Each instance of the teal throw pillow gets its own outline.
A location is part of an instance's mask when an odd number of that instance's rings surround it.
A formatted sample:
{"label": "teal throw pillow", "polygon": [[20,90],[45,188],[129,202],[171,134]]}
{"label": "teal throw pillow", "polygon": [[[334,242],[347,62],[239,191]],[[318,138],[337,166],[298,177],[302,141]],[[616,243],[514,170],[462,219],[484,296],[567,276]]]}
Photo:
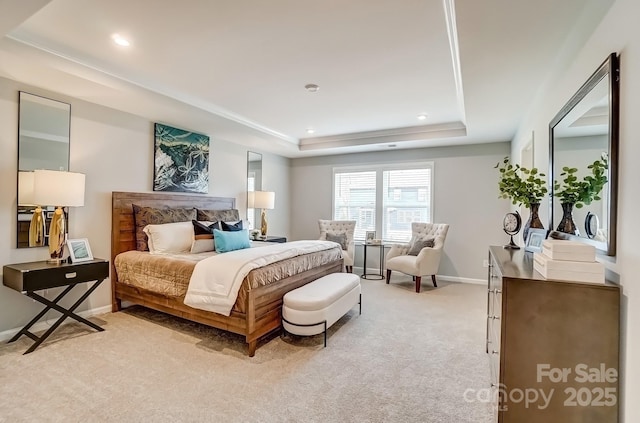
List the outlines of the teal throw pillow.
{"label": "teal throw pillow", "polygon": [[216,251],[220,253],[248,248],[251,246],[249,239],[248,230],[245,229],[237,231],[222,231],[217,229],[213,229],[215,248]]}

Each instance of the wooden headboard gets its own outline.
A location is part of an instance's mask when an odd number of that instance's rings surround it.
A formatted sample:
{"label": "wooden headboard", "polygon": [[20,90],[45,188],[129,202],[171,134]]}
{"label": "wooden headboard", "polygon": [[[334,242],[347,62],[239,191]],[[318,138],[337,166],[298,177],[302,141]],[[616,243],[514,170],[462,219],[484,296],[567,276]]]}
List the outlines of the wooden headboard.
{"label": "wooden headboard", "polygon": [[143,193],[121,192],[112,192],[112,228],[111,251],[111,278],[114,282],[116,277],[114,262],[116,255],[122,252],[136,249],[135,228],[132,204],[148,207],[166,208],[189,207],[204,209],[235,209],[235,198],[223,197],[211,197],[200,195],[168,193]]}

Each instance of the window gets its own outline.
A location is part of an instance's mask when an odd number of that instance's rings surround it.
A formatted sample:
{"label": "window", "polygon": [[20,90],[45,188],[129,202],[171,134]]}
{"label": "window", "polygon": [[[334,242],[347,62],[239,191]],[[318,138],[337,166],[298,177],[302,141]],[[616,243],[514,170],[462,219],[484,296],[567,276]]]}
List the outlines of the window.
{"label": "window", "polygon": [[403,169],[396,166],[377,166],[373,169],[369,168],[344,168],[334,169],[334,220],[356,220],[355,239],[364,240],[366,231],[376,231],[378,237],[387,241],[406,242],[411,239],[411,222],[432,222],[432,197],[433,167],[432,163],[406,164]]}

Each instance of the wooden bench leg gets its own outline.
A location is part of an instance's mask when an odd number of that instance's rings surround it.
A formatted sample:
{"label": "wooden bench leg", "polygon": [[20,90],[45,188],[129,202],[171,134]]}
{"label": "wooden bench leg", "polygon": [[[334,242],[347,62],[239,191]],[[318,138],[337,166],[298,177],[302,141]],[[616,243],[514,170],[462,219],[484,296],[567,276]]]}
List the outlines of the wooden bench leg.
{"label": "wooden bench leg", "polygon": [[431,275],[432,280],[434,287],[437,287],[436,279],[435,275]]}
{"label": "wooden bench leg", "polygon": [[391,274],[392,271],[389,269],[387,269],[386,274],[386,282],[388,285],[390,280]]}
{"label": "wooden bench leg", "polygon": [[417,276],[415,277],[416,287],[416,292],[419,293],[420,293],[421,289],[421,276]]}

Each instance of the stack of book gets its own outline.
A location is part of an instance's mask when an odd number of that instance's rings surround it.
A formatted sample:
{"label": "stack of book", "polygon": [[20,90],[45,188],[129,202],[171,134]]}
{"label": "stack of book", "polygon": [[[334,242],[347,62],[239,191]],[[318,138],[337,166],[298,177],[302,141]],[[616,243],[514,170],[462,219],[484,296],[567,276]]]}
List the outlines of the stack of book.
{"label": "stack of book", "polygon": [[546,278],[559,280],[600,283],[604,283],[604,265],[595,260],[595,248],[590,245],[574,241],[549,239],[542,242],[542,253],[534,253],[534,269]]}

